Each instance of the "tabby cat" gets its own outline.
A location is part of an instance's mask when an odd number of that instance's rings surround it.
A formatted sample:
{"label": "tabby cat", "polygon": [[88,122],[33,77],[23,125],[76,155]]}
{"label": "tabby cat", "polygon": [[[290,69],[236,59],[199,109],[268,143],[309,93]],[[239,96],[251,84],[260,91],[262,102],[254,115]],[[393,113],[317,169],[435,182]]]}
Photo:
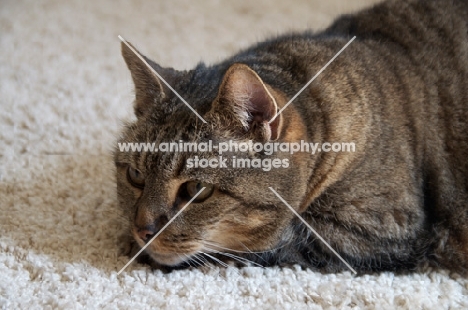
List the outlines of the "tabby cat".
{"label": "tabby cat", "polygon": [[[122,43],[122,53],[135,85],[135,121],[126,125],[118,142],[201,142],[205,141],[270,142],[354,142],[356,152],[278,153],[268,155],[263,152],[234,152],[229,155],[250,159],[277,158],[288,161],[288,166],[273,169],[199,168],[187,166],[188,158],[218,158],[218,151],[193,153],[175,152],[124,152],[117,148],[115,154],[118,199],[125,216],[125,233],[133,239],[133,253],[154,236],[204,186],[204,191],[146,248],[145,255],[154,266],[177,268],[233,257],[264,266],[297,264],[326,272],[334,272],[346,269],[345,265],[307,228],[269,188],[273,188],[354,268],[361,272],[388,270],[419,270],[428,265],[467,274],[468,264],[468,0],[434,0],[422,1],[400,0],[381,3],[355,14],[342,16],[324,31],[284,35],[255,45],[216,65],[198,64],[193,70],[181,71],[161,67],[145,57],[146,61],[181,95],[206,122],[202,121],[126,45]],[[281,113],[277,112],[355,35],[355,40]]]}

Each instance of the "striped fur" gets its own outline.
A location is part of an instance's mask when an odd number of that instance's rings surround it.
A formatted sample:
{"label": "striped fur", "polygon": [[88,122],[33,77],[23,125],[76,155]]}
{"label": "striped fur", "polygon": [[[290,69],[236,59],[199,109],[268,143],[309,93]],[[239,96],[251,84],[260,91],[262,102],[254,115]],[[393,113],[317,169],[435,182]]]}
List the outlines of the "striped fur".
{"label": "striped fur", "polygon": [[[162,214],[171,218],[184,203],[178,196],[178,190],[186,181],[197,180],[217,185],[215,193],[205,202],[192,205],[148,247],[147,253],[157,265],[186,266],[199,253],[230,252],[262,265],[300,264],[306,267],[332,272],[344,269],[344,265],[300,223],[268,189],[271,185],[358,271],[415,270],[428,264],[467,274],[468,264],[468,1],[456,0],[401,1],[385,2],[353,15],[342,16],[323,32],[288,34],[258,44],[216,65],[199,64],[195,69],[185,72],[164,69],[149,61],[207,121],[205,125],[167,89],[123,46],[123,52],[136,86],[135,111],[139,119],[124,129],[120,142],[205,141],[264,139],[271,128],[263,123],[245,128],[253,111],[241,110],[223,92],[229,86],[224,73],[234,66],[246,65],[256,73],[280,108],[354,36],[358,37],[281,115],[278,141],[355,142],[355,153],[281,154],[275,155],[292,163],[288,169],[274,169],[268,172],[257,169],[186,169],[187,154],[139,154],[115,152],[119,201],[127,217],[124,224],[131,232],[137,213],[146,212],[156,219]],[[129,164],[146,174],[145,190],[132,189],[124,173]],[[246,157],[265,158],[263,154],[250,154]],[[208,157],[217,155],[204,153],[197,156]],[[137,248],[145,243],[136,240]]]}

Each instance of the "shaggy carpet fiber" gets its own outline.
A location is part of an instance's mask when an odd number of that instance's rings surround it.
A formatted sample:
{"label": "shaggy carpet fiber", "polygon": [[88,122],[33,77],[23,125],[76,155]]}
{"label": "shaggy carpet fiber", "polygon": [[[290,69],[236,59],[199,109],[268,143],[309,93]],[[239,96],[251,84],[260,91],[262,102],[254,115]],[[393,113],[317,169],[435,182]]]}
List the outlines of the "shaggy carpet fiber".
{"label": "shaggy carpet fiber", "polygon": [[188,0],[166,1],[61,1],[57,0],[29,1],[1,0],[0,5],[0,304],[1,309],[233,309],[449,309],[468,308],[468,280],[456,274],[430,270],[420,274],[398,275],[387,273],[354,277],[348,272],[327,275],[298,268],[209,268],[205,270],[184,270],[166,274],[135,263],[118,276],[117,272],[130,259],[119,252],[118,210],[111,152],[123,120],[132,119],[132,85],[130,75],[120,55],[119,33],[162,65],[188,70],[201,60],[212,64],[243,48],[268,36],[292,30],[324,28],[339,14],[354,11],[374,2],[353,0],[302,1],[192,1]]}

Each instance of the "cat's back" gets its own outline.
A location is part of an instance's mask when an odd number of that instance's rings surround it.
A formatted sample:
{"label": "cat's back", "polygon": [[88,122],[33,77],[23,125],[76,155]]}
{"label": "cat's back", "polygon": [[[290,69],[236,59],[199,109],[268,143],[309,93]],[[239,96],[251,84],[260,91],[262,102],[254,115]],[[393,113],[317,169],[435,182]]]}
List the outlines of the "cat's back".
{"label": "cat's back", "polygon": [[[388,0],[354,14],[345,15],[337,19],[330,27],[319,33],[308,32],[283,36],[260,44],[237,55],[226,63],[242,62],[252,67],[269,84],[283,91],[291,98],[327,61],[355,35],[356,39],[345,52],[336,59],[325,75],[320,76],[322,87],[343,88],[344,82],[357,85],[356,93],[366,93],[375,100],[370,106],[374,113],[381,113],[382,131],[394,131],[385,136],[389,139],[407,136],[407,140],[414,140],[415,154],[428,177],[439,179],[428,183],[438,183],[442,180],[451,179],[467,193],[468,158],[468,0]],[[295,105],[307,115],[312,106],[307,100],[296,100]],[[343,100],[344,104],[353,104]]]}
{"label": "cat's back", "polygon": [[[468,0],[390,0],[356,14],[340,17],[325,33],[330,36],[356,36],[362,45],[371,45],[375,53],[382,55],[382,60],[377,62],[376,70],[384,69],[382,73],[394,71],[395,76],[399,76],[412,91],[412,95],[418,99],[407,98],[406,102],[396,103],[405,106],[406,115],[398,116],[387,114],[390,122],[405,118],[414,125],[412,131],[416,131],[413,144],[416,148],[420,146],[422,159],[421,164],[425,186],[430,194],[426,201],[427,205],[438,206],[453,210],[458,206],[466,211],[468,184]],[[387,99],[386,105],[392,105]],[[392,56],[387,52],[392,50]],[[464,211],[463,218],[467,217]]]}
{"label": "cat's back", "polygon": [[[464,31],[468,26],[468,1],[464,0],[387,0],[354,14],[342,15],[324,32],[329,35],[356,35],[363,39],[377,39],[383,42],[393,42],[405,47],[410,51],[415,51],[428,44],[435,44],[438,48],[445,44],[450,45],[455,43],[450,39],[467,38],[468,34]],[[439,40],[443,37],[447,40]]]}
{"label": "cat's back", "polygon": [[[389,1],[357,14],[343,17],[335,22],[327,32],[331,35],[356,35],[361,41],[378,44],[377,52],[391,49],[397,53],[386,59],[381,68],[393,63],[395,74],[405,79],[405,86],[411,90],[411,96],[395,105],[404,106],[405,116],[386,114],[391,124],[403,120],[411,129],[407,131],[409,144],[416,150],[414,154],[420,157],[418,173],[423,183],[423,202],[428,222],[437,222],[436,229],[431,233],[433,238],[440,240],[437,249],[445,248],[444,255],[448,253],[462,260],[468,258],[468,93],[468,0],[395,0]],[[387,100],[384,105],[393,105]],[[400,145],[390,145],[396,149]]]}
{"label": "cat's back", "polygon": [[[421,148],[422,165],[427,177],[438,179],[426,182],[439,184],[446,179],[462,193],[468,191],[468,85],[468,0],[389,0],[357,13],[340,17],[325,31],[317,35],[305,34],[310,46],[316,46],[317,42],[340,38],[345,41],[356,35],[355,50],[362,51],[357,53],[347,50],[342,57],[353,58],[354,65],[342,69],[342,75],[365,67],[363,71],[370,75],[377,75],[377,80],[372,81],[361,75],[356,82],[363,88],[378,89],[385,99],[380,101],[374,106],[374,110],[381,110],[390,125],[396,127],[405,122],[412,122],[413,139]],[[395,85],[385,84],[392,81],[406,89],[407,95],[402,101]],[[390,113],[398,105],[407,112],[406,116]],[[393,80],[386,80],[378,75],[394,76]],[[380,82],[380,86],[374,85]]]}

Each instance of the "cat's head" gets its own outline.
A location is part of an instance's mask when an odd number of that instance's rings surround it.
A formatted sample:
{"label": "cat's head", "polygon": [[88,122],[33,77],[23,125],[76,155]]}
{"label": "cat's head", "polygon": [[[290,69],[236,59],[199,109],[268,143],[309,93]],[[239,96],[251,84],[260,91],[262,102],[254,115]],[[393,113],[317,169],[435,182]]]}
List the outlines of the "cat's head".
{"label": "cat's head", "polygon": [[[270,186],[276,189],[293,207],[297,209],[306,190],[306,173],[299,164],[304,154],[274,153],[268,156],[263,152],[225,152],[220,159],[219,150],[191,152],[179,152],[123,151],[116,147],[115,156],[119,202],[126,216],[127,225],[138,244],[142,246],[170,220],[202,187],[206,188],[145,250],[154,260],[163,265],[175,266],[189,259],[199,252],[211,253],[219,251],[269,251],[289,236],[290,222],[294,216],[270,190]],[[206,122],[206,124],[178,98],[169,87],[148,68],[126,45],[122,44],[122,53],[135,85],[135,98],[134,107],[136,121],[126,125],[119,143],[170,143],[188,142],[217,144],[221,142],[283,142],[300,140],[305,131],[296,112],[292,108],[277,115],[278,110],[288,101],[284,93],[265,84],[257,73],[245,64],[235,63],[209,67],[200,64],[194,70],[182,72],[164,68],[145,58],[149,63],[173,89],[177,91]],[[225,159],[226,168],[198,167],[187,165],[196,155],[200,159],[216,159],[218,163]],[[263,166],[255,168],[232,168],[234,155],[236,159],[256,160]]]}

